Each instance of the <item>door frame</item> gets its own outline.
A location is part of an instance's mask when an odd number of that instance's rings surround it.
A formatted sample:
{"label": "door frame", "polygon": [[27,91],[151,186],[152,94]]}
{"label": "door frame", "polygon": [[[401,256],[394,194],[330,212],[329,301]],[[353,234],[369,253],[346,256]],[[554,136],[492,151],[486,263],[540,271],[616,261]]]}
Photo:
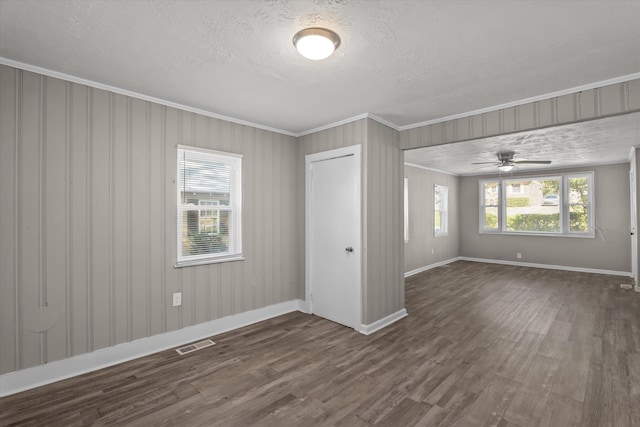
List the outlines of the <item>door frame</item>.
{"label": "door frame", "polygon": [[631,247],[631,272],[635,287],[634,286],[636,292],[640,292],[640,287],[638,257],[639,253],[638,242],[638,221],[639,217],[638,206],[638,191],[639,189],[637,184],[640,171],[640,165],[638,164],[636,154],[640,148],[640,146],[632,147],[630,154],[630,168],[629,172],[630,184],[630,205],[631,213],[630,217]]}
{"label": "door frame", "polygon": [[357,203],[358,232],[357,247],[354,246],[354,256],[359,266],[356,289],[356,301],[354,301],[356,308],[356,323],[353,328],[357,331],[362,331],[362,277],[363,249],[362,238],[363,234],[362,227],[362,169],[361,152],[362,148],[360,144],[311,154],[305,156],[305,301],[305,308],[307,313],[313,314],[313,304],[311,296],[311,261],[313,254],[311,254],[311,229],[313,218],[313,213],[311,209],[311,178],[312,164],[316,162],[329,160],[349,156],[353,156],[356,161],[357,169]]}

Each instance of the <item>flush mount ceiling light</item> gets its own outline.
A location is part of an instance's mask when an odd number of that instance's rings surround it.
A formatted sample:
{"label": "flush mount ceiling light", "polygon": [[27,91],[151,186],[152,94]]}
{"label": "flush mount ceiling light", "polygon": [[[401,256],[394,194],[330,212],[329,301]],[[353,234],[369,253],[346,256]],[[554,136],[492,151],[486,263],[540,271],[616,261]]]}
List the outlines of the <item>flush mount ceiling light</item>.
{"label": "flush mount ceiling light", "polygon": [[321,60],[327,58],[337,49],[340,44],[340,38],[336,33],[330,30],[322,28],[307,28],[296,33],[293,38],[293,43],[301,55],[312,60]]}

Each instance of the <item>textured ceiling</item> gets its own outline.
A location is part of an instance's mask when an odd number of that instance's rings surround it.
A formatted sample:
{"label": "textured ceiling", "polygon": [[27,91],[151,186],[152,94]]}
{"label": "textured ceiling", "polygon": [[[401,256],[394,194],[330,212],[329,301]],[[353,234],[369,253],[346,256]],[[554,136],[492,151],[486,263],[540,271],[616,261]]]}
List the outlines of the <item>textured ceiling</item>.
{"label": "textured ceiling", "polygon": [[[374,114],[400,127],[640,72],[640,1],[526,1],[329,0],[91,1],[0,0],[0,57],[16,61],[292,133],[297,133],[365,113]],[[310,26],[325,26],[339,33],[343,41],[335,55],[323,62],[312,62],[298,55],[290,40],[298,30]]]}
{"label": "textured ceiling", "polygon": [[498,173],[497,166],[487,165],[472,165],[473,162],[497,161],[497,153],[503,151],[515,151],[514,159],[543,160],[552,160],[551,165],[534,165],[526,164],[518,165],[514,172],[558,168],[566,168],[597,164],[619,163],[628,161],[631,147],[640,144],[640,112],[619,116],[507,135],[479,139],[413,150],[405,151],[405,162],[460,175],[466,175]]}

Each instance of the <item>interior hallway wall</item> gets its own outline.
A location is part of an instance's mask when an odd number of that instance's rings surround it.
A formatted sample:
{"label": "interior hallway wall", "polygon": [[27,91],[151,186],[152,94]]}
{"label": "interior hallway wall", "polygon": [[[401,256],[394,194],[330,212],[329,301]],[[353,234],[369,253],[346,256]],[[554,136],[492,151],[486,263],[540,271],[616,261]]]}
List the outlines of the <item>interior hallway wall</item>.
{"label": "interior hallway wall", "polygon": [[[460,255],[460,228],[458,203],[459,205],[459,177],[423,168],[405,164],[404,175],[408,179],[409,207],[409,214],[408,241],[404,243],[405,250],[404,269],[405,273],[417,270],[437,263],[456,258]],[[448,235],[434,237],[434,188],[436,184],[448,187]]]}

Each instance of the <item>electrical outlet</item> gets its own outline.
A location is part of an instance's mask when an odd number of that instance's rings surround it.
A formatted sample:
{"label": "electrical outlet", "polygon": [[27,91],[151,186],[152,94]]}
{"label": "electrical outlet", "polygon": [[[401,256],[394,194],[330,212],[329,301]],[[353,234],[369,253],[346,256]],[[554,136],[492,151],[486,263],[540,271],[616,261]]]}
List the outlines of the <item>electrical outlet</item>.
{"label": "electrical outlet", "polygon": [[181,298],[182,294],[181,292],[179,293],[174,293],[173,296],[173,301],[172,305],[175,307],[176,306],[181,306]]}
{"label": "electrical outlet", "polygon": [[522,255],[519,251],[517,254],[517,259],[521,259],[522,257]]}
{"label": "electrical outlet", "polygon": [[432,248],[431,252],[433,256],[435,253],[435,248]]}

